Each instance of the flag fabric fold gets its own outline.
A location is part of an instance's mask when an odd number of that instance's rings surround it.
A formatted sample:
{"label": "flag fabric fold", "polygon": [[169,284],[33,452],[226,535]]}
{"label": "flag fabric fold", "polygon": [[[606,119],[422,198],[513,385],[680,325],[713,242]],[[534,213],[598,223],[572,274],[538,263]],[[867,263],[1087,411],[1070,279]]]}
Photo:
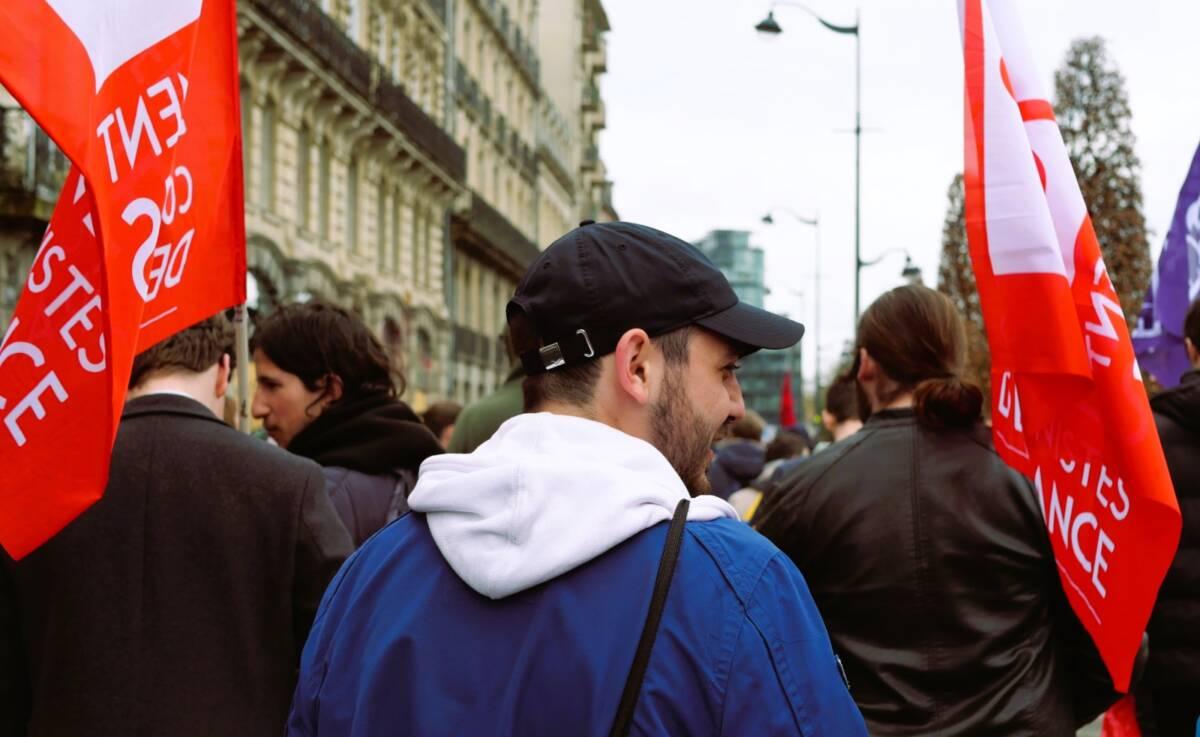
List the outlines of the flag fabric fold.
{"label": "flag fabric fold", "polygon": [[1049,102],[1011,0],[960,0],[965,78],[964,167],[967,233],[992,355],[992,421],[997,450],[1007,463],[1034,481],[1066,596],[1098,647],[1118,689],[1128,688],[1134,660],[1160,584],[1179,542],[1180,515],[1134,355],[1130,336]]}
{"label": "flag fabric fold", "polygon": [[1177,385],[1182,375],[1191,368],[1185,347],[1183,331],[1186,314],[1191,303],[1200,298],[1200,147],[1198,147],[1180,192],[1173,218],[1148,289],[1143,307],[1133,333],[1133,341],[1142,370],[1152,375],[1159,384],[1169,388]]}
{"label": "flag fabric fold", "polygon": [[6,42],[0,45],[0,80],[73,163],[0,349],[0,460],[6,471],[0,494],[0,543],[14,559],[25,556],[101,497],[133,358],[138,351],[245,298],[245,248],[235,0],[6,0],[0,7]]}

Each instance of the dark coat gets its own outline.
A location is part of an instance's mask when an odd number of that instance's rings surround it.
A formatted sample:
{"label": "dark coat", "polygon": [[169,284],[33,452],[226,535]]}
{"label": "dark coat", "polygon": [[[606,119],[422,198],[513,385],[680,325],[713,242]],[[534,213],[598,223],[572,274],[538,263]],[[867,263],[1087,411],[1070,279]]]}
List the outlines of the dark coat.
{"label": "dark coat", "polygon": [[760,444],[747,440],[739,440],[727,441],[717,446],[714,453],[714,459],[708,470],[708,477],[711,487],[711,493],[723,499],[728,499],[733,493],[755,481],[762,472],[765,464],[765,449]]}
{"label": "dark coat", "polygon": [[406,404],[382,392],[365,392],[342,399],[328,407],[289,443],[288,451],[318,462],[324,470],[327,492],[357,547],[387,523],[407,511],[407,495],[412,489],[421,464],[426,458],[444,452],[437,440]]}
{"label": "dark coat", "polygon": [[2,735],[174,736],[255,737],[282,733],[296,679],[299,656],[325,587],[351,550],[350,539],[326,496],[319,467],[229,428],[199,403],[179,395],[159,394],[131,400],[126,406],[113,451],[109,482],[103,497],[50,541],[18,563],[0,565],[0,724]]}
{"label": "dark coat", "polygon": [[919,426],[911,410],[886,410],[874,414],[861,431],[799,465],[764,502],[755,526],[792,558],[805,577],[846,670],[851,689],[873,735],[1068,737],[1116,698],[1099,657],[1064,597],[1034,489],[994,453],[989,431],[981,424],[968,431],[936,433]]}
{"label": "dark coat", "polygon": [[1179,547],[1162,585],[1148,628],[1150,636],[1150,660],[1146,675],[1146,686],[1153,699],[1152,710],[1158,729],[1146,729],[1147,734],[1173,735],[1194,733],[1196,721],[1200,714],[1200,370],[1186,373],[1180,385],[1157,395],[1150,401],[1182,516],[1182,531]]}

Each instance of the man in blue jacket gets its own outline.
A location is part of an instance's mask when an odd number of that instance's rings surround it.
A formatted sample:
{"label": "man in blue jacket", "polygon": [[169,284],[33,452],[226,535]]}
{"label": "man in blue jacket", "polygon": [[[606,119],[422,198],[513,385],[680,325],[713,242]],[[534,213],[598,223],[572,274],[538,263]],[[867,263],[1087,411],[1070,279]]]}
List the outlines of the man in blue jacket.
{"label": "man in blue jacket", "polygon": [[[735,373],[739,358],[758,348],[785,348],[800,340],[802,325],[739,302],[725,278],[695,247],[664,233],[631,223],[585,223],[550,246],[530,267],[507,308],[508,321],[525,370],[525,413],[510,420],[472,454],[435,456],[425,462],[409,503],[414,511],[383,529],[347,562],[330,586],[307,644],[289,725],[290,735],[471,735],[603,735],[610,734],[646,621],[669,520],[680,501],[709,490],[705,472],[715,437],[746,410]],[[707,494],[691,499],[673,577],[636,701],[630,733],[644,735],[866,735],[804,579],[785,555],[742,523],[724,500]]]}

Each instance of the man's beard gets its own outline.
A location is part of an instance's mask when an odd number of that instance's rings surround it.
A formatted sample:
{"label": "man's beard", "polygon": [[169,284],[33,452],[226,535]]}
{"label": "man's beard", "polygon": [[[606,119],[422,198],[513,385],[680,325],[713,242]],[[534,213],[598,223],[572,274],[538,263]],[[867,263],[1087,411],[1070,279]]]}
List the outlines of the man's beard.
{"label": "man's beard", "polygon": [[708,459],[714,436],[721,426],[712,429],[706,425],[705,421],[692,407],[685,393],[680,369],[669,368],[666,373],[662,397],[651,407],[651,431],[654,445],[665,457],[680,477],[692,495],[709,493],[711,489],[707,476]]}

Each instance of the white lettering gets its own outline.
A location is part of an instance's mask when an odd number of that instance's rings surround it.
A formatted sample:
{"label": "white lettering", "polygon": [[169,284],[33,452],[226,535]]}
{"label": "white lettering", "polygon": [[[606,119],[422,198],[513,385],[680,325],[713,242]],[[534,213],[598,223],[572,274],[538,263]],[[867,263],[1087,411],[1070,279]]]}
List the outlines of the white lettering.
{"label": "white lettering", "polygon": [[179,99],[170,77],[166,77],[147,89],[149,96],[154,97],[160,94],[166,94],[169,100],[168,104],[159,111],[159,118],[165,121],[173,117],[176,123],[175,131],[166,139],[167,148],[173,148],[177,142],[188,130],[183,118]]}
{"label": "white lettering", "polygon": [[1109,507],[1109,502],[1104,493],[1105,487],[1113,487],[1114,483],[1112,478],[1108,475],[1106,466],[1101,466],[1095,493],[1098,501],[1103,509]]}
{"label": "white lettering", "polygon": [[[60,335],[70,350],[75,350],[78,346],[70,330],[77,325],[82,324],[87,331],[92,331],[95,327],[88,314],[101,309],[101,300],[100,295],[95,295],[92,299],[71,317],[60,329]],[[104,338],[102,334],[99,341],[101,354],[99,362],[90,361],[84,348],[79,347],[77,351],[77,357],[82,368],[91,373],[97,373],[105,369],[106,349]]]}
{"label": "white lettering", "polygon": [[115,120],[114,113],[109,113],[101,122],[97,130],[97,134],[103,138],[106,152],[111,183],[116,183],[118,180],[114,150],[112,143],[110,129]]}
{"label": "white lettering", "polygon": [[1122,504],[1119,511],[1115,503],[1110,508],[1110,512],[1117,521],[1122,521],[1127,517],[1130,510],[1130,500],[1124,489],[1123,480],[1118,478],[1116,488]]}
{"label": "white lettering", "polygon": [[128,204],[122,214],[123,220],[130,225],[140,218],[148,218],[150,222],[150,232],[135,253],[132,266],[132,276],[135,287],[144,301],[151,301],[158,293],[162,266],[155,270],[149,277],[156,280],[152,289],[147,279],[146,266],[152,256],[162,257],[168,249],[156,248],[159,235],[161,218],[158,206],[150,198],[141,197]]}
{"label": "white lettering", "polygon": [[1088,512],[1076,516],[1074,522],[1071,527],[1071,548],[1078,562],[1085,572],[1092,572],[1092,564],[1084,557],[1080,551],[1079,540],[1079,534],[1081,527],[1088,526],[1094,529],[1098,529],[1098,520],[1092,513]]}
{"label": "white lettering", "polygon": [[1111,552],[1114,550],[1115,546],[1112,540],[1107,536],[1102,529],[1098,533],[1096,549],[1094,560],[1094,567],[1092,571],[1092,581],[1095,588],[1102,598],[1106,598],[1106,588],[1100,581],[1100,573],[1108,569],[1108,564],[1104,556],[1104,551]]}
{"label": "white lettering", "polygon": [[44,313],[47,316],[51,316],[56,313],[59,308],[78,291],[82,289],[89,295],[94,294],[94,288],[83,274],[72,264],[68,266],[68,270],[73,276],[73,280],[69,286],[49,305],[45,308]]}
{"label": "white lettering", "polygon": [[31,410],[37,419],[42,420],[46,415],[46,410],[41,400],[42,395],[48,390],[52,390],[59,403],[66,403],[68,395],[55,373],[51,370],[32,391],[21,400],[5,418],[4,422],[17,445],[21,446],[25,445],[27,439],[19,424],[22,415]]}
{"label": "white lettering", "polygon": [[146,105],[144,97],[139,96],[134,118],[132,132],[129,131],[120,106],[116,110],[117,122],[128,163],[131,170],[136,169],[136,162],[143,138],[147,139],[156,156],[162,154],[162,147],[154,128]]}
{"label": "white lettering", "polygon": [[1066,494],[1066,502],[1065,507],[1061,505],[1059,500],[1057,484],[1052,481],[1049,512],[1046,518],[1049,533],[1053,535],[1057,519],[1064,547],[1068,545],[1067,531],[1072,515],[1074,500],[1072,496]]}
{"label": "white lettering", "polygon": [[166,269],[164,284],[169,288],[173,287],[180,283],[190,250],[190,246],[195,233],[195,229],[189,229],[180,239],[178,243],[172,251]]}
{"label": "white lettering", "polygon": [[39,293],[45,290],[49,285],[53,277],[51,266],[51,260],[65,261],[66,255],[66,251],[60,246],[56,245],[45,250],[45,255],[40,261],[42,269],[42,280],[37,280],[33,269],[31,269],[29,278],[27,282],[27,287],[31,293]]}

